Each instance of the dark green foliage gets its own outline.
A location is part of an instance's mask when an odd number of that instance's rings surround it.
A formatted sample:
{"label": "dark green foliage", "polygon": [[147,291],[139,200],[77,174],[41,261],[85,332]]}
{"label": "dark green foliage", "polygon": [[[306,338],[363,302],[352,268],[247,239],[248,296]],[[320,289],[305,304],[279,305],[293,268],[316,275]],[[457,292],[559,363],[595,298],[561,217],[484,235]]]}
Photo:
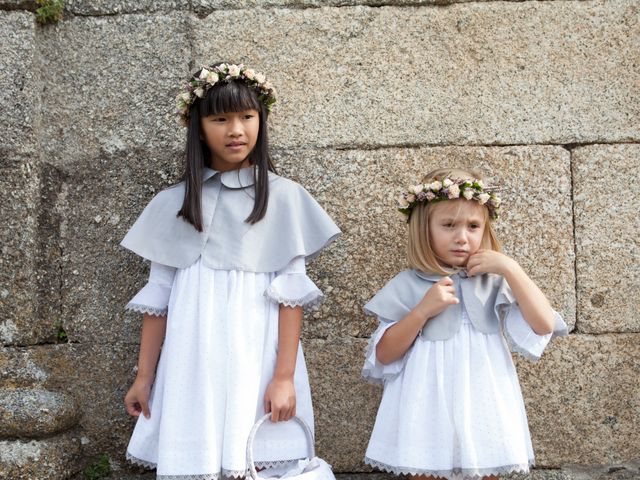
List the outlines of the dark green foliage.
{"label": "dark green foliage", "polygon": [[93,464],[86,468],[84,472],[84,476],[86,480],[98,480],[107,477],[111,472],[110,466],[109,459],[108,455],[104,454],[99,457],[96,460]]}
{"label": "dark green foliage", "polygon": [[57,22],[61,19],[64,6],[64,0],[35,0],[39,6],[36,10],[36,19],[40,24],[47,24]]}

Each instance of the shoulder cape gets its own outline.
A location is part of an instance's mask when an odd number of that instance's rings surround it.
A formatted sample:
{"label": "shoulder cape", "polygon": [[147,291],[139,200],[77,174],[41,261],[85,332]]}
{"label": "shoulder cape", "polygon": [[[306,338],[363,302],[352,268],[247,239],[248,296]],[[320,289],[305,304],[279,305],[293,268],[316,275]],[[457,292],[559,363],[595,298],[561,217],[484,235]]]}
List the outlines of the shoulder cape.
{"label": "shoulder cape", "polygon": [[269,173],[269,197],[267,210],[264,219],[252,225],[244,221],[253,208],[254,195],[253,182],[253,167],[221,173],[205,168],[202,194],[203,232],[199,232],[189,223],[177,215],[183,201],[185,186],[182,182],[157,194],[147,206],[122,241],[121,245],[148,260],[177,268],[186,268],[202,256],[205,264],[211,268],[260,272],[273,272],[282,269],[295,257],[303,256],[310,260],[342,233],[323,209],[303,187],[293,181]]}

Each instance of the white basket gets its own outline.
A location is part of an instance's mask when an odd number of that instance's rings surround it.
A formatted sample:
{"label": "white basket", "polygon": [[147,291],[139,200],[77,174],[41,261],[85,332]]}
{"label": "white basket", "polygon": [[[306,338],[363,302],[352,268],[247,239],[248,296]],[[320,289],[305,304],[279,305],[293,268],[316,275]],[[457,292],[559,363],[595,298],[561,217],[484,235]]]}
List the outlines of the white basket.
{"label": "white basket", "polygon": [[[302,418],[296,416],[291,419],[300,425],[304,431],[307,439],[308,449],[308,460],[304,461],[299,461],[297,467],[294,467],[291,472],[287,472],[281,475],[289,480],[336,480],[329,465],[323,460],[315,456],[314,438],[310,428]],[[254,462],[253,445],[256,434],[261,425],[271,417],[270,412],[258,420],[253,427],[250,433],[247,441],[246,456],[247,465],[250,475],[253,480],[263,480],[258,474]],[[293,470],[298,470],[293,473]]]}

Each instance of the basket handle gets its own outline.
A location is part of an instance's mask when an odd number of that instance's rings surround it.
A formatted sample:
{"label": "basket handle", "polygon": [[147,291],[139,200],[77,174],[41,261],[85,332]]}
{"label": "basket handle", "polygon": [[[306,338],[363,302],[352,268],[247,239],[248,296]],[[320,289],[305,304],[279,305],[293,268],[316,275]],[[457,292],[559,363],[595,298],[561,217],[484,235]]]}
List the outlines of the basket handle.
{"label": "basket handle", "polygon": [[[259,480],[258,474],[254,463],[253,450],[253,445],[254,439],[260,426],[271,417],[271,413],[268,413],[258,420],[254,425],[248,437],[246,451],[246,458],[249,469],[250,475],[253,480]],[[291,419],[296,421],[302,428],[305,432],[309,449],[308,451],[310,460],[315,456],[315,451],[313,435],[309,426],[301,417],[295,416]]]}

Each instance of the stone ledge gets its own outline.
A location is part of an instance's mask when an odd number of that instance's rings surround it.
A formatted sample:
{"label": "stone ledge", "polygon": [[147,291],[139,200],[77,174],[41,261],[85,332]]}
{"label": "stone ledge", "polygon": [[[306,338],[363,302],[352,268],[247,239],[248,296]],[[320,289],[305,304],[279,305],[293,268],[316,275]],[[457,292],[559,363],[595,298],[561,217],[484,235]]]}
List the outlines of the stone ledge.
{"label": "stone ledge", "polygon": [[20,440],[8,441],[0,441],[0,478],[15,480],[59,480],[68,478],[80,470],[80,443],[77,437],[72,434],[65,434],[60,436],[39,440],[33,440],[26,442]]}
{"label": "stone ledge", "polygon": [[75,401],[69,396],[60,392],[54,392],[42,389],[16,388],[18,389],[0,389],[0,438],[18,437],[23,438],[38,438],[51,435],[69,430],[76,424],[79,413]]}

